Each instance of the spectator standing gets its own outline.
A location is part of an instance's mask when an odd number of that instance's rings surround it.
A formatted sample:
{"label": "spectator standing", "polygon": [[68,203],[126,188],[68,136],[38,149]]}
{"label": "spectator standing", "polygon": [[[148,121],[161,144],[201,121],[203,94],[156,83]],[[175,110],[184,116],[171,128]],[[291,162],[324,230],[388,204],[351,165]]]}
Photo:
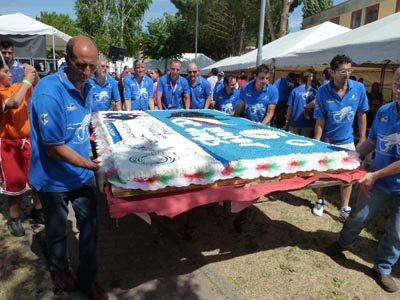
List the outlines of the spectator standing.
{"label": "spectator standing", "polygon": [[189,63],[187,68],[188,76],[188,82],[190,93],[190,109],[209,109],[211,102],[211,90],[210,83],[200,75],[197,65],[194,63]]}
{"label": "spectator standing", "polygon": [[219,79],[218,80],[218,75],[219,71],[218,68],[212,68],[211,72],[211,76],[208,77],[207,80],[209,82],[211,89],[211,99],[213,99],[213,92],[217,83]]}
{"label": "spectator standing", "polygon": [[142,59],[138,59],[134,61],[133,74],[126,76],[124,80],[124,94],[126,110],[128,111],[133,110],[141,110],[145,111],[149,110],[154,110],[154,99],[153,80],[146,74],[145,70],[145,64]]}
{"label": "spectator standing", "polygon": [[[349,79],[349,77],[352,72],[352,62],[351,58],[345,55],[337,55],[331,60],[330,64],[331,74],[332,78],[330,82],[323,85],[319,88],[316,97],[316,103],[314,111],[314,117],[316,121],[314,138],[349,150],[355,150],[354,140],[353,125],[356,115],[358,120],[359,136],[359,142],[361,143],[365,140],[366,134],[366,112],[368,109],[368,101],[364,85],[356,81]],[[351,210],[349,204],[352,188],[352,184],[343,184],[341,187],[341,197],[340,218],[344,221],[348,216]],[[322,189],[316,189],[318,199],[313,211],[314,215],[322,216],[324,202]]]}
{"label": "spectator standing", "polygon": [[240,100],[235,111],[235,115],[241,115],[241,111],[244,106],[245,113],[245,117],[252,121],[266,125],[270,125],[270,122],[274,114],[276,104],[278,101],[278,89],[273,85],[269,84],[270,73],[267,65],[263,64],[256,68],[256,78],[246,83],[240,90]]}
{"label": "spectator standing", "polygon": [[287,102],[292,91],[295,86],[294,82],[295,80],[295,74],[291,72],[285,77],[278,78],[273,85],[278,89],[279,99],[276,108],[273,122],[273,126],[277,128],[283,128],[285,124],[285,119],[288,107]]}
{"label": "spectator standing", "polygon": [[11,83],[20,82],[24,79],[25,74],[23,64],[22,64],[15,60],[15,49],[13,43],[9,41],[1,41],[0,44],[0,50],[5,60],[7,61],[9,69],[12,75],[11,82]]}
{"label": "spectator standing", "polygon": [[[0,102],[2,109],[0,115],[0,169],[1,193],[7,195],[9,204],[9,214],[8,229],[13,236],[19,237],[25,235],[25,231],[22,225],[20,204],[23,195],[29,188],[28,172],[29,168],[31,144],[30,141],[30,128],[28,114],[28,100],[31,96],[32,92],[32,86],[38,82],[39,78],[34,68],[26,63],[24,66],[24,77],[21,83],[17,83],[11,84],[12,75],[7,64],[7,59],[1,57],[0,64]],[[41,204],[34,189],[32,192],[33,204],[30,218],[36,223],[44,224]]]}
{"label": "spectator standing", "polygon": [[[159,79],[161,75],[161,70],[158,68],[157,68],[152,69],[153,76],[152,74],[153,86],[154,98],[156,97],[157,91],[157,86]],[[155,109],[158,109],[157,105],[157,101],[155,99]]]}
{"label": "spectator standing", "polygon": [[285,129],[293,133],[312,138],[314,136],[314,132],[315,120],[312,115],[304,115],[304,107],[314,99],[317,92],[317,90],[311,86],[311,83],[314,78],[314,71],[310,69],[301,73],[301,81],[303,84],[293,89],[290,96],[288,100],[288,107],[286,119]]}
{"label": "spectator standing", "polygon": [[399,259],[400,253],[400,155],[399,147],[400,143],[399,133],[400,129],[399,115],[400,107],[400,71],[398,67],[394,75],[392,86],[394,100],[379,109],[375,118],[367,139],[356,146],[361,158],[375,150],[375,157],[371,164],[371,170],[360,180],[361,188],[356,207],[351,213],[344,224],[337,242],[332,245],[330,251],[330,255],[338,255],[352,246],[359,234],[366,224],[379,211],[385,206],[389,215],[387,222],[385,232],[379,242],[372,270],[372,275],[378,284],[387,292],[398,292],[398,287],[391,274],[393,267]]}
{"label": "spectator standing", "polygon": [[112,110],[112,103],[115,102],[116,110],[121,111],[121,101],[116,80],[108,74],[108,62],[105,60],[98,60],[97,68],[89,82],[92,87],[90,94],[90,98],[92,105],[92,112],[107,111]]}
{"label": "spectator standing", "polygon": [[371,89],[370,92],[367,93],[368,100],[370,105],[373,99],[377,99],[383,101],[383,95],[380,90],[381,89],[381,85],[377,82],[375,82],[371,85]]}
{"label": "spectator standing", "polygon": [[240,93],[236,86],[237,82],[235,76],[226,76],[224,79],[223,84],[217,84],[214,95],[215,109],[233,115],[236,107],[239,101]]}
{"label": "spectator standing", "polygon": [[172,62],[168,73],[160,77],[157,87],[157,103],[158,109],[182,109],[182,101],[185,109],[190,109],[190,92],[188,82],[185,78],[180,75],[182,65],[180,61],[174,60]]}
{"label": "spectator standing", "polygon": [[245,72],[241,72],[239,76],[238,88],[240,89],[244,84],[248,82],[247,75]]}
{"label": "spectator standing", "polygon": [[[96,283],[96,242],[97,228],[96,187],[94,172],[100,169],[99,165],[91,161],[89,157],[89,127],[91,115],[91,107],[89,98],[91,85],[88,83],[97,66],[98,52],[96,45],[92,40],[84,36],[76,36],[71,38],[67,44],[65,56],[66,63],[61,66],[57,74],[49,75],[42,79],[33,92],[31,115],[31,137],[32,141],[31,164],[29,178],[36,189],[42,203],[45,220],[46,239],[51,277],[55,288],[70,291],[77,287],[91,299],[108,299],[107,293]],[[79,231],[79,263],[76,280],[70,269],[67,246],[68,218],[68,205],[70,201],[73,207]]]}

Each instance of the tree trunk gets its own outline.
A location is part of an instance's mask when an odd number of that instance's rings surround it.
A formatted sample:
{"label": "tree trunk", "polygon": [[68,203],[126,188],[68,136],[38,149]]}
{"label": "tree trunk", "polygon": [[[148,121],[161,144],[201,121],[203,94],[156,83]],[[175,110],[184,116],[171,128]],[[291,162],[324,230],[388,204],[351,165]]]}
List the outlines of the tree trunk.
{"label": "tree trunk", "polygon": [[270,0],[266,0],[266,17],[271,40],[272,41],[276,39],[276,36],[274,30],[272,19],[271,9],[270,4]]}
{"label": "tree trunk", "polygon": [[283,5],[282,6],[282,11],[280,23],[280,28],[279,37],[281,37],[287,34],[288,22],[289,15],[289,11],[290,7],[293,2],[293,0],[282,0]]}

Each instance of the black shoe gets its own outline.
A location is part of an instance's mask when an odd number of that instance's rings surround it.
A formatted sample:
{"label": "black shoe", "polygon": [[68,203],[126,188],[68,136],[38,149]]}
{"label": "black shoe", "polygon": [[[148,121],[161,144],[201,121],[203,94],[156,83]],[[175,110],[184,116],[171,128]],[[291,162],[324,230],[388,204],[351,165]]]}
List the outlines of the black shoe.
{"label": "black shoe", "polygon": [[31,225],[32,224],[45,224],[44,219],[44,217],[42,209],[32,209],[30,213],[30,217],[29,217]]}
{"label": "black shoe", "polygon": [[399,289],[396,283],[391,275],[384,275],[382,274],[373,267],[372,270],[372,275],[376,282],[386,291],[392,293],[396,292]]}
{"label": "black shoe", "polygon": [[13,236],[20,237],[24,236],[25,235],[25,231],[22,225],[20,217],[16,219],[10,219],[10,221],[8,223],[8,228],[10,232]]}

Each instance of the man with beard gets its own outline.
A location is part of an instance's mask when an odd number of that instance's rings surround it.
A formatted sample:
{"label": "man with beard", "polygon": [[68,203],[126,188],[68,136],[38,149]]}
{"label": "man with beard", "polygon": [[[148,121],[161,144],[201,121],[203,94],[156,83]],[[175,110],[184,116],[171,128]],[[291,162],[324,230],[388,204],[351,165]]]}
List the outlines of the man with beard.
{"label": "man with beard", "polygon": [[[32,146],[29,179],[37,191],[43,207],[49,262],[49,268],[55,289],[70,291],[77,287],[91,299],[108,299],[107,293],[96,283],[96,250],[97,216],[94,173],[101,167],[89,159],[90,140],[89,129],[91,114],[91,104],[88,98],[91,86],[88,82],[97,66],[98,52],[96,45],[92,40],[84,36],[75,36],[68,41],[64,56],[66,63],[61,66],[58,73],[47,76],[37,85],[33,93],[31,106],[31,134]],[[70,201],[73,207],[79,231],[79,263],[76,280],[70,269],[67,246],[68,218],[68,205]]]}

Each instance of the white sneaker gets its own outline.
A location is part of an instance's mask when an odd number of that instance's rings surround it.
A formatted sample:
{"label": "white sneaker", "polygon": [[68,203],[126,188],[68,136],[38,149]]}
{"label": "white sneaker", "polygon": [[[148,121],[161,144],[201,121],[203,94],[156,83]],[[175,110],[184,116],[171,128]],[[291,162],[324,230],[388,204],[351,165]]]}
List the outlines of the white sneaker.
{"label": "white sneaker", "polygon": [[340,209],[340,213],[339,217],[340,221],[345,222],[345,221],[349,216],[351,212],[351,207],[347,206],[348,207],[344,207]]}
{"label": "white sneaker", "polygon": [[316,203],[313,209],[313,214],[316,216],[321,216],[323,215],[324,207],[324,200],[322,199],[318,199],[316,202]]}

